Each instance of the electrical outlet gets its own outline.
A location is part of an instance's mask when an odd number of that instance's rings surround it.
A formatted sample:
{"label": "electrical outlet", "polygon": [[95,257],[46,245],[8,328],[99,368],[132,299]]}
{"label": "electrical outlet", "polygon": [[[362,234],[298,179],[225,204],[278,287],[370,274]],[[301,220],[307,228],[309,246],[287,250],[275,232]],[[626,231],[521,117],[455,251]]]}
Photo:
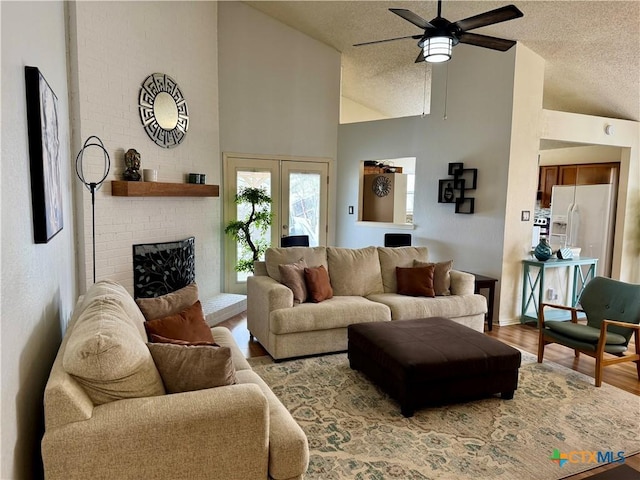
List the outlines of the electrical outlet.
{"label": "electrical outlet", "polygon": [[557,299],[557,294],[556,294],[554,289],[552,288],[548,288],[547,293],[547,299],[549,300],[553,300]]}

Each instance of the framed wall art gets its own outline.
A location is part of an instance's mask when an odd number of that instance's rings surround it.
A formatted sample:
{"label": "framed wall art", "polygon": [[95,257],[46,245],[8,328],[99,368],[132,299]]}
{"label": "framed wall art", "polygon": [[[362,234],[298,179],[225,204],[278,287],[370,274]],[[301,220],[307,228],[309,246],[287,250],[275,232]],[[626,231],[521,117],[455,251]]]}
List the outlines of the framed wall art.
{"label": "framed wall art", "polygon": [[27,119],[33,215],[34,237],[35,243],[48,243],[63,227],[63,217],[62,192],[60,182],[60,152],[58,108],[57,97],[38,68],[26,66],[25,71]]}

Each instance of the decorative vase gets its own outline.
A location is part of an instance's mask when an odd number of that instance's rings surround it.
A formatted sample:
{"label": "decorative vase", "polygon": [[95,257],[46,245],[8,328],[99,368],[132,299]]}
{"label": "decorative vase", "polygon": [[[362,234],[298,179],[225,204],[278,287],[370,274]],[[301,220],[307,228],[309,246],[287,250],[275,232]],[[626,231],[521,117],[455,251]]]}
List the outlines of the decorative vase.
{"label": "decorative vase", "polygon": [[545,261],[551,258],[553,254],[550,246],[546,238],[542,238],[539,243],[534,250],[534,254],[536,258],[540,261]]}

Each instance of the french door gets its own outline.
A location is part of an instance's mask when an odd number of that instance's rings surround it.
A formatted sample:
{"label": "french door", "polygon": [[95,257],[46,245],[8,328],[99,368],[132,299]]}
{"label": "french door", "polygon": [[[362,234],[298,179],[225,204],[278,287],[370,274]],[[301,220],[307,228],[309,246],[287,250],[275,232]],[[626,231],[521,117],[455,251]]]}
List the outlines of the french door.
{"label": "french door", "polygon": [[[248,212],[249,205],[236,205],[233,198],[241,189],[249,187],[262,188],[271,198],[272,223],[265,233],[253,231],[251,240],[263,241],[272,246],[279,246],[281,237],[291,235],[308,235],[310,246],[326,245],[327,232],[328,180],[329,159],[309,158],[280,158],[267,156],[224,154],[224,225],[235,219],[243,219]],[[232,293],[245,293],[248,272],[236,272],[235,267],[239,259],[246,258],[250,254],[230,236],[225,235],[225,263],[225,291]]]}

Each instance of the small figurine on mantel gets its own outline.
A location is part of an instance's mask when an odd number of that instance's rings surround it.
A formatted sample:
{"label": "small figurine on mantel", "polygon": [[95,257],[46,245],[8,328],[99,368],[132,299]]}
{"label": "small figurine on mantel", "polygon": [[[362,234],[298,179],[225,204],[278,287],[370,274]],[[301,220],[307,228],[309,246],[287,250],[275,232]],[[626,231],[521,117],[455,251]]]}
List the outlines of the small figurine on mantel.
{"label": "small figurine on mantel", "polygon": [[141,157],[139,153],[134,149],[129,149],[125,154],[124,158],[126,169],[123,176],[125,181],[140,181],[141,179],[140,169],[141,161]]}

